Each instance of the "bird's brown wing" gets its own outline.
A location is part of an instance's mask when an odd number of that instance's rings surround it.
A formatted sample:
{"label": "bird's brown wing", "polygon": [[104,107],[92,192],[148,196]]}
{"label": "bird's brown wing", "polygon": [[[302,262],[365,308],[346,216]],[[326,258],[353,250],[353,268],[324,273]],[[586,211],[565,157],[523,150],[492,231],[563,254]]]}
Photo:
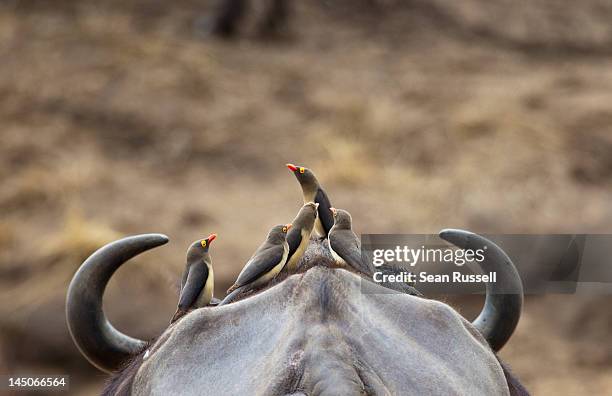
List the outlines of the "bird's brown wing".
{"label": "bird's brown wing", "polygon": [[179,296],[180,294],[184,288],[187,281],[187,277],[189,272],[189,265],[187,265],[184,272],[183,273],[181,281],[181,283],[179,291]]}
{"label": "bird's brown wing", "polygon": [[179,308],[177,308],[177,309],[171,320],[171,324],[173,323],[182,317],[188,312]]}
{"label": "bird's brown wing", "polygon": [[269,271],[277,265],[279,264],[283,257],[284,251],[284,245],[265,245],[255,253],[247,263],[239,275],[234,285],[236,288],[252,282]]}
{"label": "bird's brown wing", "polygon": [[373,275],[373,270],[362,257],[360,243],[358,238],[352,230],[337,230],[329,235],[330,246],[340,257],[346,261],[346,263],[358,271],[367,275]]}
{"label": "bird's brown wing", "polygon": [[327,236],[334,224],[333,216],[330,210],[332,206],[329,199],[327,195],[323,189],[319,187],[316,194],[315,198],[315,202],[319,203],[318,212],[318,216]]}
{"label": "bird's brown wing", "polygon": [[287,241],[289,249],[288,255],[288,259],[293,255],[299,246],[302,240],[302,229],[298,227],[294,227],[289,230],[287,237]]}
{"label": "bird's brown wing", "polygon": [[206,264],[202,263],[198,263],[190,266],[185,284],[185,285],[181,291],[178,307],[183,310],[189,309],[196,301],[201,292],[204,287],[209,274]]}

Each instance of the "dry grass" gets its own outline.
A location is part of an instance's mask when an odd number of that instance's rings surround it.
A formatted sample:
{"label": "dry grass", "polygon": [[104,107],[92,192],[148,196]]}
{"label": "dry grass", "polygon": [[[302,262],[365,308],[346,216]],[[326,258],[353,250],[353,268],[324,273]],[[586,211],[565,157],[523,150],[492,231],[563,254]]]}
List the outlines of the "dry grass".
{"label": "dry grass", "polygon": [[66,286],[79,264],[101,246],[120,237],[120,234],[98,223],[85,220],[81,214],[75,208],[67,213],[65,222],[58,233],[49,238],[34,236],[23,249],[29,252],[21,261],[3,262],[2,268],[9,273],[13,272],[18,273],[17,280],[6,277],[3,281],[3,286],[0,292],[0,300],[10,302],[10,304],[3,304],[1,314],[6,322],[18,322],[26,320],[32,312],[49,301],[55,300],[58,294],[65,293]]}

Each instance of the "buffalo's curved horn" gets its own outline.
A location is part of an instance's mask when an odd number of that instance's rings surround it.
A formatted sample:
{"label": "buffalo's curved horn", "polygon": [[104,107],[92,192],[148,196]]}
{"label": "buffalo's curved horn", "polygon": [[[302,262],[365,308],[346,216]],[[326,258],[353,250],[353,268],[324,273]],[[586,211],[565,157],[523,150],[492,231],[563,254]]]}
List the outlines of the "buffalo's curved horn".
{"label": "buffalo's curved horn", "polygon": [[91,255],[80,267],[73,277],[68,290],[66,304],[67,324],[72,338],[79,350],[94,366],[106,372],[111,372],[117,369],[128,358],[140,352],[146,344],[144,341],[130,337],[116,330],[107,319],[103,311],[102,304],[103,295],[108,282],[116,270],[125,262],[131,258],[145,251],[169,242],[165,235],[157,234],[143,234],[129,237],[113,242],[104,246]]}
{"label": "buffalo's curved horn", "polygon": [[463,249],[484,249],[484,260],[478,264],[484,272],[495,272],[497,277],[496,282],[486,284],[486,297],[484,306],[481,312],[473,322],[474,326],[479,330],[494,351],[500,350],[512,335],[518,323],[521,313],[523,298],[523,289],[521,280],[517,271],[511,260],[501,248],[491,241],[479,235],[467,231],[451,229],[441,230],[439,237]]}

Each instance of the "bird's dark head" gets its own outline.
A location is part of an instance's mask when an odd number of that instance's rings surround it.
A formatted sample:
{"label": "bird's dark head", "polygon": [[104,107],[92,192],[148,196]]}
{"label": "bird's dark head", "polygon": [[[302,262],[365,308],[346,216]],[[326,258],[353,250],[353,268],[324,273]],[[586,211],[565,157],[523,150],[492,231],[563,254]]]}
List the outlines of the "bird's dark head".
{"label": "bird's dark head", "polygon": [[309,187],[313,188],[317,186],[318,184],[316,177],[313,172],[309,169],[305,167],[292,164],[286,164],[287,168],[295,175],[298,181],[301,185],[305,187]]}
{"label": "bird's dark head", "polygon": [[287,224],[283,225],[277,225],[272,228],[268,234],[267,239],[270,242],[275,243],[281,243],[286,240],[287,234],[291,228],[293,224]]}
{"label": "bird's dark head", "polygon": [[317,216],[317,214],[319,203],[309,202],[304,204],[293,221],[292,233],[301,233],[303,229],[312,229]]}
{"label": "bird's dark head", "polygon": [[319,203],[309,202],[305,204],[304,204],[302,208],[298,217],[303,213],[308,216],[313,218],[316,219],[319,205]]}
{"label": "bird's dark head", "polygon": [[330,208],[331,213],[332,212],[334,220],[334,226],[342,228],[351,229],[352,225],[352,217],[348,211],[342,209]]}
{"label": "bird's dark head", "polygon": [[217,234],[212,233],[207,238],[199,240],[193,242],[188,251],[188,256],[193,255],[200,255],[204,253],[208,252],[211,243],[217,238]]}

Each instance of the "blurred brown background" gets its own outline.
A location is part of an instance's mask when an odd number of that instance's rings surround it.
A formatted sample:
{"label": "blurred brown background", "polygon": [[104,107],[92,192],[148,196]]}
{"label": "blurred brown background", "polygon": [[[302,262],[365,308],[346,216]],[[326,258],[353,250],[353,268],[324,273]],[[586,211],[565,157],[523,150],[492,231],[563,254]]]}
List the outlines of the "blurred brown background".
{"label": "blurred brown background", "polygon": [[[205,35],[205,26],[213,11],[213,2],[18,0],[0,2],[0,373],[71,374],[73,394],[90,394],[99,391],[106,376],[96,371],[80,356],[66,332],[63,308],[66,286],[82,260],[102,244],[131,233],[162,232],[171,238],[170,244],[140,257],[119,270],[106,293],[106,312],[118,329],[141,338],[157,336],[173,314],[185,251],[191,241],[217,231],[219,237],[212,250],[217,282],[217,296],[221,296],[271,225],[291,220],[302,202],[298,183],[283,165],[288,161],[314,168],[336,206],[352,211],[358,232],[379,233],[435,232],[444,227],[466,228],[476,232],[612,232],[612,3],[604,0],[460,1],[294,1],[288,30],[274,40],[259,40],[251,27],[263,5],[255,1],[236,41],[224,41]],[[528,298],[518,330],[501,354],[535,395],[604,394],[612,390],[611,297],[539,296]],[[456,307],[470,319],[482,301]]]}

